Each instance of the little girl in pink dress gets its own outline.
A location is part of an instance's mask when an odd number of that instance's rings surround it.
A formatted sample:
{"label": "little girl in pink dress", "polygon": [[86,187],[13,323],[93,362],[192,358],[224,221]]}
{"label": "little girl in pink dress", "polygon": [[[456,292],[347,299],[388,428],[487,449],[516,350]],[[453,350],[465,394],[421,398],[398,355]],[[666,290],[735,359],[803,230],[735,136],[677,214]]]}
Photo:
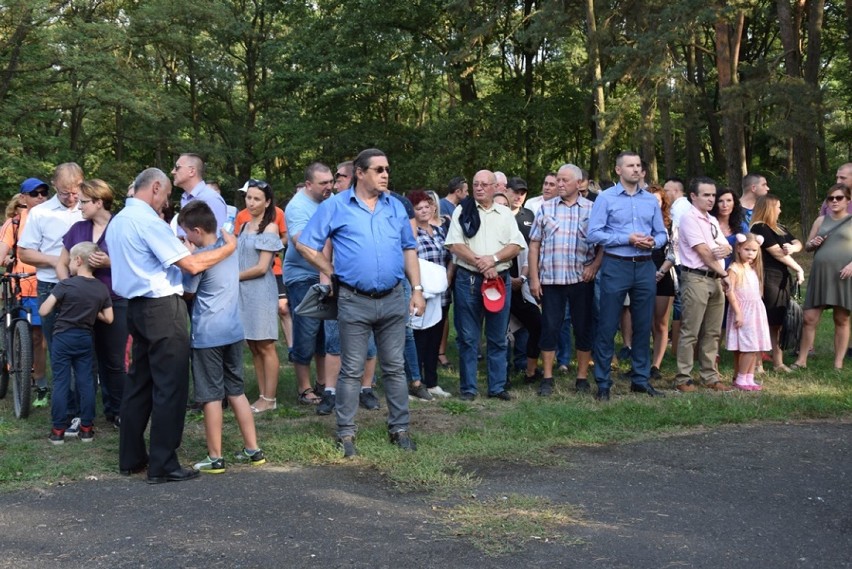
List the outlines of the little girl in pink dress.
{"label": "little girl in pink dress", "polygon": [[726,294],[729,302],[727,317],[726,347],[730,351],[739,352],[736,378],[733,384],[735,388],[746,391],[759,391],[762,387],[754,382],[754,370],[760,354],[772,350],[767,315],[762,299],[762,276],[761,247],[763,237],[750,233],[737,235],[734,259],[728,270],[731,277],[731,286]]}

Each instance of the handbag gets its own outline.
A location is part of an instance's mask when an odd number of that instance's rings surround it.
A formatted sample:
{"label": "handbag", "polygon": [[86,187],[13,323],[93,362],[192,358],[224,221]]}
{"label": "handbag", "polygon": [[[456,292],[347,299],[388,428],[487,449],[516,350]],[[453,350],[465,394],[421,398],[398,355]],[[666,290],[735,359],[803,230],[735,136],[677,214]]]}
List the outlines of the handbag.
{"label": "handbag", "polygon": [[790,350],[798,348],[800,342],[803,324],[803,309],[799,303],[800,291],[800,285],[796,283],[795,288],[788,301],[784,320],[780,334],[779,345],[782,350]]}
{"label": "handbag", "polygon": [[332,286],[324,284],[314,284],[309,289],[301,303],[296,308],[296,313],[301,316],[306,317],[310,317],[325,320],[336,320],[338,315],[337,299],[337,295],[331,295]]}

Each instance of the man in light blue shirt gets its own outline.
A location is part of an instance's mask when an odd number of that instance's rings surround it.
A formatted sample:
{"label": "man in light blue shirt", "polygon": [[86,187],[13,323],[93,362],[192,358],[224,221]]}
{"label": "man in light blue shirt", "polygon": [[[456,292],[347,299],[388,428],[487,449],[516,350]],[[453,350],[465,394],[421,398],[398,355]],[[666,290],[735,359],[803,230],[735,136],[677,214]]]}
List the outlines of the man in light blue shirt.
{"label": "man in light blue shirt", "polygon": [[[165,173],[153,167],[139,174],[134,183],[134,197],[127,200],[125,208],[113,217],[105,238],[110,252],[113,287],[116,293],[128,299],[128,329],[133,338],[132,363],[121,407],[122,424],[120,429],[119,464],[121,473],[127,475],[141,471],[148,467],[147,482],[153,484],[187,480],[197,477],[198,471],[181,467],[175,451],[181,444],[188,393],[189,361],[189,340],[186,305],[181,296],[183,292],[181,270],[194,274],[204,271],[232,254],[236,247],[236,238],[223,231],[224,246],[192,256],[158,214],[168,200],[172,185]],[[144,433],[150,418],[151,422],[150,437],[150,452],[146,449]]]}
{"label": "man in light blue shirt", "polygon": [[[199,155],[191,153],[185,153],[180,155],[171,173],[173,177],[173,185],[184,190],[180,202],[181,208],[193,200],[201,200],[208,204],[215,216],[218,230],[227,221],[227,205],[219,192],[209,186],[204,182],[205,168],[204,162]],[[182,238],[186,235],[179,225],[177,231],[178,236]]]}
{"label": "man in light blue shirt", "polygon": [[609,400],[612,383],[610,369],[614,348],[614,337],[619,324],[622,307],[625,297],[629,292],[633,331],[631,390],[654,396],[663,396],[650,385],[650,334],[656,291],[655,266],[651,257],[652,250],[663,246],[668,241],[660,207],[656,197],[639,186],[642,181],[641,158],[635,152],[623,152],[616,158],[616,171],[620,180],[615,186],[601,193],[594,203],[589,222],[587,242],[603,246],[604,252],[600,281],[601,302],[595,343],[593,351],[595,377],[598,387],[596,398],[603,401]]}
{"label": "man in light blue shirt", "polygon": [[[355,186],[323,202],[302,232],[297,244],[298,252],[336,285],[341,346],[341,369],[337,390],[336,412],[338,426],[337,437],[345,457],[355,456],[355,417],[370,333],[374,334],[382,369],[388,407],[388,429],[391,442],[404,450],[414,451],[416,447],[409,434],[408,388],[404,371],[405,328],[409,314],[422,315],[425,308],[415,242],[407,216],[400,202],[386,193],[390,170],[386,155],[378,149],[366,149],[353,161]],[[401,279],[408,277],[414,289],[410,303],[406,306]],[[327,239],[331,240],[334,252],[333,264],[322,254]]]}

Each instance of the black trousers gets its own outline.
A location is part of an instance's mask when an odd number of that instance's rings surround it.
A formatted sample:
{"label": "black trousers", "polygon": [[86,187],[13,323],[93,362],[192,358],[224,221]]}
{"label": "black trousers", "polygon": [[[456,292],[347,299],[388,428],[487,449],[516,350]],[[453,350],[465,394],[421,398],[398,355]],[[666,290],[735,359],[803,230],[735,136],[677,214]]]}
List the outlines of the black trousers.
{"label": "black trousers", "polygon": [[[148,476],[162,476],[181,467],[176,452],[181,443],[188,395],[190,350],[186,304],[178,295],[159,298],[137,298],[129,300],[127,317],[128,329],[133,338],[132,363],[122,399],[119,457],[120,469],[129,470],[148,462]],[[149,418],[151,423],[150,436],[150,453],[146,452],[144,434]]]}
{"label": "black trousers", "polygon": [[421,377],[424,385],[428,388],[436,387],[438,383],[437,366],[438,368],[438,356],[444,324],[448,314],[449,306],[444,306],[442,309],[442,317],[440,321],[433,326],[429,328],[421,330],[413,330],[413,332],[419,364],[421,368]]}
{"label": "black trousers", "polygon": [[538,359],[541,350],[539,345],[542,331],[542,324],[541,311],[538,306],[527,301],[523,296],[520,291],[513,291],[511,298],[510,313],[518,319],[527,331],[529,335],[526,348],[526,354],[528,359]]}

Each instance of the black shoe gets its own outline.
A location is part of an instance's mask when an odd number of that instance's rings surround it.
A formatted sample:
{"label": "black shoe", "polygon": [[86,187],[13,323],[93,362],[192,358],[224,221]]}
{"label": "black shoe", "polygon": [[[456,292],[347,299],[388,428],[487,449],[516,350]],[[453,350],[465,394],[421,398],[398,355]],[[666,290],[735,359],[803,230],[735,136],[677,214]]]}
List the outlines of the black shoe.
{"label": "black shoe", "polygon": [[121,475],[125,476],[129,476],[143,472],[147,467],[147,463],[144,463],[129,469],[120,469],[119,471]]}
{"label": "black shoe", "polygon": [[358,455],[357,449],[356,449],[354,436],[345,436],[337,438],[337,443],[338,447],[343,451],[343,458],[351,458]]}
{"label": "black shoe", "polygon": [[432,401],[433,397],[431,393],[429,393],[428,388],[421,382],[416,388],[411,382],[408,389],[409,393],[409,400],[412,400],[412,398],[421,400],[426,401]]}
{"label": "black shoe", "polygon": [[374,393],[373,389],[370,388],[366,389],[362,389],[359,395],[359,402],[360,406],[368,410],[376,410],[380,408],[380,403],[378,399]]}
{"label": "black shoe", "polygon": [[643,385],[632,383],[631,382],[630,391],[636,393],[644,393],[651,397],[665,397],[665,394],[657,390],[649,384]]}
{"label": "black shoe", "polygon": [[577,378],[575,385],[575,391],[578,393],[590,393],[591,389],[590,383],[585,379]]}
{"label": "black shoe", "polygon": [[198,470],[187,468],[180,468],[162,476],[148,476],[146,480],[148,484],[159,484],[169,482],[178,482],[185,481],[197,478],[201,474]]}
{"label": "black shoe", "polygon": [[416,451],[417,447],[415,442],[411,438],[407,431],[400,431],[393,433],[389,433],[389,439],[391,443],[405,451]]}
{"label": "black shoe", "polygon": [[325,391],[326,385],[322,383],[317,382],[314,386],[313,389],[313,393],[318,397],[322,397]]}
{"label": "black shoe", "polygon": [[524,384],[528,385],[545,380],[542,371],[537,368],[532,376],[524,374]]}
{"label": "black shoe", "polygon": [[496,398],[505,401],[509,401],[513,399],[512,395],[508,391],[504,390],[500,392],[493,394],[489,393],[487,398]]}
{"label": "black shoe", "polygon": [[509,390],[513,389],[512,383],[511,382],[511,378],[507,375],[506,381],[504,387],[504,389],[508,391]]}
{"label": "black shoe", "polygon": [[660,370],[656,366],[652,366],[650,370],[650,378],[655,380],[659,380],[663,378],[662,377]]}
{"label": "black shoe", "polygon": [[319,415],[327,415],[331,414],[334,410],[336,402],[336,394],[329,391],[324,391],[322,395],[321,401],[317,407],[316,412]]}
{"label": "black shoe", "polygon": [[553,389],[553,378],[542,378],[539,386],[538,395],[544,397],[548,397],[552,395]]}
{"label": "black shoe", "polygon": [[618,359],[621,360],[627,360],[631,358],[632,351],[630,346],[623,346],[618,353]]}
{"label": "black shoe", "polygon": [[598,388],[598,389],[595,395],[595,399],[599,401],[610,401],[610,388]]}
{"label": "black shoe", "polygon": [[476,399],[476,393],[465,392],[461,392],[459,396],[459,398],[463,401],[472,401]]}

